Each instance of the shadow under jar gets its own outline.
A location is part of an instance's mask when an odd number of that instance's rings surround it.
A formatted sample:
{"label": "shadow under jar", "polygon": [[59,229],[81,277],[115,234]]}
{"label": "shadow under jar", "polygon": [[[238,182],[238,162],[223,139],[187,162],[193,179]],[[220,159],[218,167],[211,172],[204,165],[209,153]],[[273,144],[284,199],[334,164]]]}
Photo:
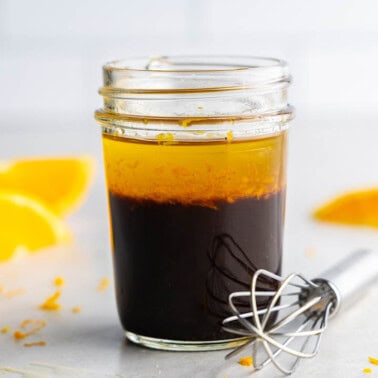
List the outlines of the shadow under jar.
{"label": "shadow under jar", "polygon": [[[102,127],[104,158],[109,200],[117,302],[119,315],[128,340],[153,348],[176,350],[212,350],[233,347],[243,340],[222,331],[221,320],[230,315],[227,296],[234,291],[249,290],[251,279],[257,269],[263,268],[279,274],[281,269],[286,177],[285,169],[287,129],[293,111],[287,102],[287,89],[290,79],[286,63],[276,59],[252,57],[192,57],[164,57],[112,62],[104,66],[104,86],[99,90],[104,99],[104,107],[96,112],[96,118]],[[260,289],[274,290],[274,282],[265,281]],[[248,308],[249,302],[239,304]]]}

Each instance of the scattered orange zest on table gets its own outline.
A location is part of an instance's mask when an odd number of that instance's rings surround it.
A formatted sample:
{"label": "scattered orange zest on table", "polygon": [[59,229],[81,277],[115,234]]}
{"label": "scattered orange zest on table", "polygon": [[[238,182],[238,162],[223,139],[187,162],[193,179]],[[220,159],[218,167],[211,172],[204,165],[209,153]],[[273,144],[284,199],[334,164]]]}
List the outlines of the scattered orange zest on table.
{"label": "scattered orange zest on table", "polygon": [[22,288],[18,288],[20,289],[11,290],[4,292],[4,296],[8,298],[9,299],[11,299],[15,297],[26,293],[26,290]]}
{"label": "scattered orange zest on table", "polygon": [[21,328],[25,329],[29,327],[30,326],[34,327],[30,332],[29,330],[29,335],[32,334],[34,334],[38,332],[47,325],[46,321],[41,319],[25,319],[20,325]]}
{"label": "scattered orange zest on table", "polygon": [[243,366],[251,366],[253,365],[253,361],[252,357],[244,357],[239,359],[239,364]]}
{"label": "scattered orange zest on table", "polygon": [[25,331],[16,330],[13,335],[16,340],[20,340],[35,334],[41,331],[41,329],[45,327],[47,323],[46,322],[45,320],[37,319],[26,319],[20,324],[20,328],[26,330],[31,327],[30,331],[24,332]]}
{"label": "scattered orange zest on table", "polygon": [[54,284],[55,286],[60,287],[64,285],[65,283],[64,278],[60,276],[57,276],[54,280]]}
{"label": "scattered orange zest on table", "polygon": [[27,334],[21,331],[18,330],[14,332],[14,338],[17,340],[23,339],[28,336],[27,335]]}
{"label": "scattered orange zest on table", "polygon": [[378,358],[370,357],[369,355],[368,359],[370,363],[374,365],[378,365]]}
{"label": "scattered orange zest on table", "polygon": [[44,345],[48,344],[44,341],[39,341],[35,342],[27,343],[23,344],[24,347],[42,346],[46,346]]}
{"label": "scattered orange zest on table", "polygon": [[1,330],[2,335],[3,334],[7,334],[11,329],[11,327],[9,326],[5,326],[7,327],[3,327]]}
{"label": "scattered orange zest on table", "polygon": [[72,313],[77,314],[81,312],[81,308],[77,306],[76,306],[72,308]]}
{"label": "scattered orange zest on table", "polygon": [[102,292],[106,290],[109,285],[109,283],[110,283],[108,278],[102,278],[97,288],[98,293],[99,292]]}
{"label": "scattered orange zest on table", "polygon": [[49,311],[56,311],[60,309],[62,307],[61,306],[57,301],[60,297],[61,296],[61,292],[60,291],[56,291],[55,293],[46,299],[44,303],[42,303],[39,307],[39,309]]}

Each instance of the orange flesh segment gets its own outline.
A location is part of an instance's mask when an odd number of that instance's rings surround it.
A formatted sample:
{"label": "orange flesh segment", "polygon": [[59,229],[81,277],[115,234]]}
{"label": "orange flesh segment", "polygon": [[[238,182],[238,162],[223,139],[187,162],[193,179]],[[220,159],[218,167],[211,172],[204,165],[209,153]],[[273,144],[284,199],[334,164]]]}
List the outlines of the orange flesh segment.
{"label": "orange flesh segment", "polygon": [[353,225],[364,225],[378,228],[378,189],[373,189],[369,190],[365,190],[352,192],[340,196],[327,203],[323,206],[317,209],[314,213],[314,217],[318,220],[328,222],[339,223]]}
{"label": "orange flesh segment", "polygon": [[88,189],[93,176],[95,164],[93,158],[89,157],[75,157],[73,158],[53,158],[30,159],[11,161],[6,161],[0,162],[0,188],[2,191],[15,192],[37,199],[45,204],[50,210],[59,215],[64,215],[70,212],[80,204]]}
{"label": "orange flesh segment", "polygon": [[0,214],[7,214],[0,217],[0,227],[2,234],[0,241],[0,261],[10,258],[19,247],[28,251],[35,251],[41,248],[54,245],[58,243],[66,242],[70,240],[70,234],[67,227],[58,217],[42,204],[30,198],[17,194],[0,192]]}

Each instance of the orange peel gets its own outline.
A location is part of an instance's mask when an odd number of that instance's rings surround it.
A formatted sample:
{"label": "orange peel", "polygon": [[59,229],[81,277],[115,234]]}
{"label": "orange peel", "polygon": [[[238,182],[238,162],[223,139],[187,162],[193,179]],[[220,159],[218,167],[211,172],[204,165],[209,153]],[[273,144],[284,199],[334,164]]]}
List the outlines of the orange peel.
{"label": "orange peel", "polygon": [[350,192],[337,197],[315,210],[313,214],[314,218],[320,221],[352,225],[368,226],[378,228],[378,188],[376,189],[363,190]]}

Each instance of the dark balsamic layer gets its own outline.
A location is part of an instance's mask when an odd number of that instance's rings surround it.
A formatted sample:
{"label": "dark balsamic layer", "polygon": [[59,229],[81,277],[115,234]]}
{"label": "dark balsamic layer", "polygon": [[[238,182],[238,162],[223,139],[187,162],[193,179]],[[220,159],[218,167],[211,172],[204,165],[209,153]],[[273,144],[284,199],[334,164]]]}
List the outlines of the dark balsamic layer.
{"label": "dark balsamic layer", "polygon": [[[241,290],[249,290],[252,273],[263,267],[279,275],[281,267],[283,213],[284,193],[277,193],[265,198],[249,198],[237,200],[233,203],[217,202],[217,208],[176,204],[163,204],[150,201],[138,201],[109,193],[113,234],[116,289],[119,315],[124,328],[139,335],[165,339],[188,341],[206,341],[233,338],[231,334],[222,331],[220,323],[223,318],[231,314],[226,301],[231,292]],[[268,281],[260,285],[267,289],[273,289],[272,283]],[[248,311],[248,303],[239,303]]]}

